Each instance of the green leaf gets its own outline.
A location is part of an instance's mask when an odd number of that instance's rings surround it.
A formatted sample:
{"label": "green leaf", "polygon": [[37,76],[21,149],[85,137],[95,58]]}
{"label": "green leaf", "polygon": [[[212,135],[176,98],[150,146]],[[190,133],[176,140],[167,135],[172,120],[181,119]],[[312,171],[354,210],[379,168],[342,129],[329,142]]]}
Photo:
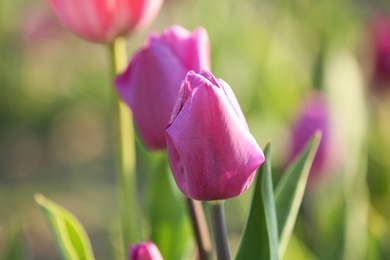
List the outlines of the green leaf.
{"label": "green leaf", "polygon": [[22,229],[19,227],[13,227],[12,225],[8,225],[8,227],[9,231],[7,233],[8,237],[5,250],[5,254],[0,256],[1,259],[14,260],[22,259],[26,259],[26,255]]}
{"label": "green leaf", "polygon": [[303,197],[308,177],[314,157],[321,139],[321,132],[318,130],[306,145],[305,149],[301,153],[288,168],[281,178],[275,189],[275,197],[279,236],[280,237],[279,244],[279,255],[282,257],[289,241]]}
{"label": "green leaf", "polygon": [[183,258],[183,254],[185,254],[191,234],[191,228],[186,208],[186,203],[183,196],[174,183],[173,177],[169,170],[167,163],[167,158],[165,157],[156,171],[152,182],[148,191],[149,199],[148,204],[149,218],[151,229],[150,239],[157,245],[164,259],[178,260]]}
{"label": "green leaf", "polygon": [[279,259],[278,254],[278,237],[276,213],[274,201],[274,194],[273,190],[271,168],[270,143],[268,143],[264,149],[265,161],[259,169],[256,179],[253,193],[251,206],[247,222],[240,243],[236,256],[236,260],[247,259],[270,259],[275,260]]}
{"label": "green leaf", "polygon": [[279,246],[278,235],[278,227],[276,211],[275,204],[274,193],[272,180],[271,165],[271,147],[269,142],[265,148],[265,152],[266,160],[264,166],[262,178],[262,198],[264,206],[265,216],[267,226],[269,243],[270,243],[270,258],[268,259],[274,260],[279,259],[278,250]]}
{"label": "green leaf", "polygon": [[37,203],[41,208],[48,221],[55,238],[58,247],[64,259],[94,259],[92,250],[89,239],[84,229],[77,219],[68,211],[64,208],[46,198],[40,194],[36,194],[35,199]]}

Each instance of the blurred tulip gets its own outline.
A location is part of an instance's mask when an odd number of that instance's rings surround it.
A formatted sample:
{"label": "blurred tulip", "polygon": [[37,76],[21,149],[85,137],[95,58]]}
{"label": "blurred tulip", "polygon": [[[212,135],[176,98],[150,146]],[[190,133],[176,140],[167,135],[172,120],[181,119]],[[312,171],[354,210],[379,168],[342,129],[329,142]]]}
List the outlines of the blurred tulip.
{"label": "blurred tulip", "polygon": [[332,171],[338,163],[337,156],[340,152],[335,150],[335,137],[332,132],[331,126],[330,113],[325,97],[318,91],[314,91],[307,96],[303,103],[300,114],[298,118],[293,126],[292,131],[291,149],[288,162],[291,162],[302,150],[316,130],[322,130],[322,138],[313,162],[309,178],[310,182],[320,176],[319,175],[328,171]]}
{"label": "blurred tulip", "polygon": [[129,251],[129,260],[162,260],[163,258],[157,246],[150,241],[143,243],[136,244],[138,245],[132,246],[130,244]]}
{"label": "blurred tulip", "polygon": [[188,74],[181,87],[177,102],[173,111],[170,123],[166,128],[167,146],[170,164],[175,180],[179,188],[187,197],[199,200],[221,200],[231,198],[239,195],[249,187],[255,175],[256,169],[264,162],[264,154],[249,131],[246,121],[233,91],[227,83],[220,79],[216,79],[210,72],[203,70],[198,74],[191,70]]}
{"label": "blurred tulip", "polygon": [[145,145],[150,149],[160,149],[166,147],[165,130],[170,118],[177,96],[181,84],[189,70],[194,70],[198,72],[202,69],[210,69],[209,52],[209,43],[207,33],[203,28],[198,28],[192,33],[179,26],[173,26],[164,31],[161,35],[151,34],[146,41],[143,48],[134,55],[126,70],[114,80],[118,90],[119,96],[131,107],[134,117],[135,125]]}
{"label": "blurred tulip", "polygon": [[149,24],[154,18],[158,12],[162,4],[163,0],[111,0],[84,0],[80,1],[76,0],[49,0],[50,5],[63,23],[70,31],[83,38],[90,41],[102,43],[107,43],[112,42],[116,37],[125,36],[134,31]]}
{"label": "blurred tulip", "polygon": [[377,15],[370,21],[369,34],[372,46],[373,56],[373,83],[375,88],[379,90],[386,86],[390,85],[390,16],[382,15]]}
{"label": "blurred tulip", "polygon": [[20,30],[21,40],[26,47],[31,48],[31,45],[52,44],[54,40],[61,40],[59,36],[64,32],[58,23],[54,14],[48,10],[39,6],[32,8],[26,8],[23,14],[20,18]]}

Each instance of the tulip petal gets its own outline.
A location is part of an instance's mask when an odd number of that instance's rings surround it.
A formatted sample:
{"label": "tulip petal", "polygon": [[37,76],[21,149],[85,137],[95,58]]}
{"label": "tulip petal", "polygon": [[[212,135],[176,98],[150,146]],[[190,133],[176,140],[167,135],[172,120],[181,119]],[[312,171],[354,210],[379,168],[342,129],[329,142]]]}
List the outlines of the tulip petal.
{"label": "tulip petal", "polygon": [[192,34],[180,26],[173,26],[168,29],[164,31],[162,35],[162,39],[172,50],[179,58],[183,63],[187,70],[194,70],[195,72],[199,72],[203,69],[210,70],[210,59],[209,42],[207,32],[202,28],[197,28]]}
{"label": "tulip petal", "polygon": [[242,123],[248,128],[245,118],[243,114],[240,106],[231,88],[230,87],[224,80],[220,79],[216,79],[209,71],[204,70],[199,73],[199,74],[205,77],[215,85],[220,87],[224,92],[226,96],[237,115],[241,120]]}
{"label": "tulip petal", "polygon": [[48,0],[57,15],[66,27],[79,36],[88,40],[96,42],[111,42],[117,37],[126,35],[138,28],[147,24],[155,17],[162,4],[162,0],[85,0],[81,1],[75,0]]}
{"label": "tulip petal", "polygon": [[97,2],[89,1],[80,1],[82,2],[71,0],[66,1],[56,0],[51,0],[50,2],[56,13],[65,25],[78,35],[92,41],[104,41],[106,36],[104,31],[111,26],[110,18],[109,16],[111,13],[111,21],[115,10],[111,10],[107,8],[107,0],[98,0]]}
{"label": "tulip petal", "polygon": [[[170,49],[157,38],[152,37],[149,41],[149,47],[136,54],[125,72],[116,78],[115,82],[120,96],[131,108],[133,112],[135,124],[146,146],[151,149],[156,149],[166,147],[165,135],[160,134],[165,132],[165,128],[168,122],[174,106],[181,82],[185,77],[186,71],[182,66],[179,60],[173,54]],[[176,73],[171,73],[173,69]],[[147,102],[147,110],[146,106],[145,102]]]}

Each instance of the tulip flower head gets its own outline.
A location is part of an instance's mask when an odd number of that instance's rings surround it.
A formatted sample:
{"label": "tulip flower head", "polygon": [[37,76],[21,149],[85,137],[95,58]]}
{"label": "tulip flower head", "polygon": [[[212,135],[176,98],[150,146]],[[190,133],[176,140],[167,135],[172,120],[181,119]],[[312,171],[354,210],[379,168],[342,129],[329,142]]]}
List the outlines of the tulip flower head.
{"label": "tulip flower head", "polygon": [[245,119],[234,93],[228,84],[220,79],[216,79],[210,72],[202,70],[199,74],[193,71],[189,71],[181,87],[175,107],[169,124],[166,130],[167,146],[170,164],[176,183],[183,194],[190,198],[198,200],[221,200],[238,196],[248,188],[252,182],[257,168],[264,162],[264,156],[254,137],[250,133]]}
{"label": "tulip flower head", "polygon": [[150,241],[144,243],[140,243],[134,246],[130,245],[129,250],[129,260],[163,260],[163,258],[157,246]]}
{"label": "tulip flower head", "polygon": [[378,90],[389,89],[390,83],[390,16],[380,15],[378,14],[371,20],[369,30],[369,36],[371,41],[371,45],[373,53],[373,81],[374,87]]}
{"label": "tulip flower head", "polygon": [[106,43],[112,42],[116,37],[125,36],[136,30],[149,24],[154,18],[158,12],[162,4],[163,0],[81,0],[48,0],[51,6],[64,25],[73,33],[85,39],[93,42]]}
{"label": "tulip flower head", "polygon": [[312,166],[309,177],[309,181],[311,182],[327,172],[333,171],[339,162],[336,157],[338,153],[336,150],[335,136],[332,131],[331,124],[330,113],[326,99],[320,92],[316,91],[317,92],[310,93],[304,101],[299,115],[292,128],[292,132],[291,149],[288,162],[290,162],[300,153],[314,133],[318,130],[321,130],[322,134],[322,138],[312,164]]}
{"label": "tulip flower head", "polygon": [[179,26],[172,26],[159,35],[151,33],[145,43],[144,47],[133,56],[126,70],[114,80],[117,87],[119,96],[129,105],[132,111],[136,128],[143,142],[147,148],[153,150],[166,148],[165,128],[169,121],[181,84],[189,70],[194,70],[198,72],[202,69],[209,69],[210,65],[209,52],[209,43],[207,33],[203,28],[198,28],[192,33]]}

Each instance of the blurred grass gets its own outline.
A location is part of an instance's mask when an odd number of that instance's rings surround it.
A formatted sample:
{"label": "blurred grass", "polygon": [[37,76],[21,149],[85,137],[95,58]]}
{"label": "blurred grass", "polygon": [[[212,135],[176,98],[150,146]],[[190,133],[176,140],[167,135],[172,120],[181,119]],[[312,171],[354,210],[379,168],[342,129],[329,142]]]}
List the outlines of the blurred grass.
{"label": "blurred grass", "polygon": [[[97,259],[112,259],[118,249],[119,224],[117,213],[112,137],[110,83],[107,54],[104,46],[84,42],[65,31],[43,1],[0,1],[0,257],[7,252],[13,238],[20,238],[27,259],[48,259],[59,258],[47,226],[33,201],[33,193],[40,192],[54,200],[75,214],[90,234]],[[319,53],[325,48],[325,60],[333,50],[344,49],[362,63],[360,56],[365,21],[371,12],[376,9],[389,10],[388,4],[380,1],[290,1],[286,0],[272,1],[199,0],[189,1],[170,0],[165,2],[158,18],[152,25],[129,40],[129,50],[132,52],[140,47],[148,31],[160,31],[172,24],[180,24],[191,30],[198,26],[204,26],[210,35],[213,73],[227,82],[232,87],[245,114],[250,128],[261,146],[270,138],[273,142],[273,172],[279,172],[284,166],[288,144],[290,123],[297,114],[297,110],[305,93],[317,84],[315,66]],[[389,185],[390,166],[388,158],[390,143],[388,139],[390,106],[388,100],[370,106],[373,119],[370,123],[368,143],[368,181],[372,206],[378,214],[373,219],[381,218],[387,230],[378,235],[382,245],[389,241],[390,198]],[[246,217],[250,191],[237,198],[227,201],[226,208],[232,251],[236,248]],[[151,155],[139,147],[140,192],[143,202],[153,175],[152,169],[161,157],[161,153]],[[332,200],[335,204],[317,210],[332,216],[340,214],[338,207],[342,194],[334,185],[324,184],[324,194],[333,194]],[[305,229],[298,224],[292,250],[309,247],[309,251],[324,250],[305,242]],[[323,220],[328,230],[334,228],[331,217]],[[322,233],[327,244],[332,242],[334,234]],[[334,174],[330,183],[337,183],[340,175]],[[312,224],[302,217],[303,226]],[[390,256],[389,249],[384,249],[384,255]]]}

